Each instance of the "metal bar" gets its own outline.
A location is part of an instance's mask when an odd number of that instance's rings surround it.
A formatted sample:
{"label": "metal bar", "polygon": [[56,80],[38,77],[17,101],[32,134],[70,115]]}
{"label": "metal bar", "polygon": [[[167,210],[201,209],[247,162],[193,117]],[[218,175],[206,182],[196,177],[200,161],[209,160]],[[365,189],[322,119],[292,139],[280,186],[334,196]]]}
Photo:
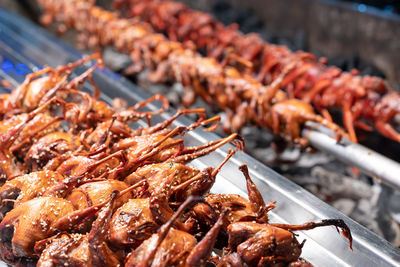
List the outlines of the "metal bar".
{"label": "metal bar", "polygon": [[302,132],[302,136],[308,139],[311,145],[317,149],[333,155],[343,162],[358,168],[361,171],[376,178],[389,185],[398,189],[400,189],[400,164],[378,153],[359,144],[351,142],[350,140],[344,138],[338,143],[335,138],[335,134],[327,128],[308,122],[306,127]]}

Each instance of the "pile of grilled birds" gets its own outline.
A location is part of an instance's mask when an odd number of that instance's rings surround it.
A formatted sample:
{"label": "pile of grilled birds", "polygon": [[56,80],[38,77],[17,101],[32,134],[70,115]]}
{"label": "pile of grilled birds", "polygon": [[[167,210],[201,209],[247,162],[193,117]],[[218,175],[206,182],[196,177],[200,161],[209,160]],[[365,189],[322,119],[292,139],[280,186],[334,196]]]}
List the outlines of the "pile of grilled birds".
{"label": "pile of grilled birds", "polygon": [[[180,136],[201,126],[209,132],[218,126],[220,117],[206,118],[204,109],[180,110],[165,120],[152,125],[151,118],[168,110],[168,101],[159,94],[128,108],[122,100],[115,99],[112,108],[99,99],[100,92],[92,78],[93,71],[104,64],[98,53],[57,68],[46,68],[26,76],[26,80],[11,92],[0,96],[0,173],[1,177],[0,200],[0,259],[16,266],[204,266],[209,263],[218,266],[310,266],[307,262],[299,259],[304,242],[300,244],[293,232],[331,225],[339,228],[352,245],[351,232],[341,219],[334,219],[297,225],[275,224],[268,222],[268,212],[275,207],[274,201],[266,204],[250,177],[246,165],[240,167],[247,184],[248,199],[237,195],[209,193],[221,168],[236,151],[244,148],[243,140],[236,134],[194,147],[187,147]],[[215,168],[211,167],[200,170],[185,164],[194,159],[210,153],[227,143],[232,143],[236,149],[229,150],[226,158]],[[174,120],[185,114],[198,114],[198,120],[187,126],[172,127]],[[72,77],[73,69],[89,61],[93,64],[79,75]],[[92,95],[79,89],[89,81],[94,89]],[[150,111],[145,107],[154,102],[161,102],[161,109]],[[140,119],[148,122],[134,129],[128,126]]]}
{"label": "pile of grilled birds", "polygon": [[[371,132],[374,126],[382,135],[400,142],[400,135],[396,130],[397,122],[396,117],[399,113],[400,94],[389,88],[382,79],[370,76],[359,76],[357,71],[343,72],[336,67],[327,66],[324,59],[318,60],[311,54],[302,51],[292,52],[286,47],[269,44],[256,34],[242,35],[235,25],[225,27],[209,14],[191,9],[181,3],[165,0],[115,0],[115,6],[123,10],[129,18],[124,18],[116,12],[107,11],[95,6],[95,1],[88,0],[84,1],[74,0],[61,1],[53,0],[38,0],[45,12],[42,21],[46,25],[54,21],[61,23],[60,29],[74,28],[81,33],[80,41],[87,46],[94,47],[110,45],[130,54],[134,64],[129,70],[131,74],[146,69],[153,71],[148,77],[151,82],[180,82],[186,90],[181,102],[188,107],[195,101],[196,96],[200,96],[208,103],[225,111],[228,119],[224,123],[224,130],[236,132],[248,122],[270,129],[296,143],[307,144],[306,140],[300,138],[299,129],[306,121],[316,121],[357,143],[355,126]],[[343,133],[333,122],[330,112],[337,109],[342,110],[344,125],[347,133]],[[314,108],[319,111],[321,115],[314,114]],[[202,56],[199,51],[205,52],[208,57]]]}

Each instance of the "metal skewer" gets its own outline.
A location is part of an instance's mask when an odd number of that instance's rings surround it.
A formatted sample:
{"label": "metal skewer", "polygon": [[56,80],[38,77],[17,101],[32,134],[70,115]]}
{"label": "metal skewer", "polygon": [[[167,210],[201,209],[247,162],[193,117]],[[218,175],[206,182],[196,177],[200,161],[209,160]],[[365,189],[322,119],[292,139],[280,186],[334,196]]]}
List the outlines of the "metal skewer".
{"label": "metal skewer", "polygon": [[311,145],[317,149],[333,155],[338,159],[343,162],[358,168],[360,171],[379,179],[383,182],[397,189],[400,189],[400,164],[397,162],[359,144],[351,142],[350,140],[343,138],[338,144],[335,138],[335,133],[324,127],[311,122],[307,122],[305,127],[302,132],[302,136],[308,139]]}

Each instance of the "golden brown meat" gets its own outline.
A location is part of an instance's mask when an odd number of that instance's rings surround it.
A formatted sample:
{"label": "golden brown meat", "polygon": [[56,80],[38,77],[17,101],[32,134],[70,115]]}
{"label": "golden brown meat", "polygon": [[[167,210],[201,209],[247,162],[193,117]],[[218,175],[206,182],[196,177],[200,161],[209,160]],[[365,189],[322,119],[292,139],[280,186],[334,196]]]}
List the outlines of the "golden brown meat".
{"label": "golden brown meat", "polygon": [[313,109],[311,105],[299,100],[295,99],[291,99],[287,100],[281,101],[271,107],[271,121],[272,127],[275,133],[283,132],[284,133],[291,138],[291,141],[301,143],[299,144],[306,145],[308,140],[301,138],[301,131],[303,125],[308,121],[316,122],[327,127],[335,132],[340,137],[347,137],[347,134],[339,127],[335,124],[326,119],[321,116],[315,114]]}
{"label": "golden brown meat", "polygon": [[127,246],[130,247],[136,247],[151,236],[152,234],[156,232],[159,226],[153,218],[149,205],[149,198],[143,199],[137,198],[135,199],[131,199],[115,211],[112,218],[109,231],[109,239],[112,244],[119,247]]}
{"label": "golden brown meat", "polygon": [[74,135],[70,133],[62,132],[54,132],[46,135],[42,137],[30,147],[24,158],[24,162],[28,167],[32,171],[36,171],[43,168],[49,161],[66,153],[77,150],[81,144],[80,140]]}
{"label": "golden brown meat", "polygon": [[2,217],[8,212],[12,209],[29,200],[39,197],[50,187],[59,182],[64,178],[61,174],[51,171],[40,171],[36,172],[32,172],[28,174],[18,176],[12,179],[7,181],[0,189],[0,199],[1,201],[0,210]]}
{"label": "golden brown meat", "polygon": [[[110,194],[114,191],[122,191],[130,187],[124,182],[116,180],[106,180],[104,181],[99,181],[86,183],[72,190],[66,199],[71,202],[75,209],[79,210],[99,204],[109,199]],[[130,192],[117,199],[114,204],[116,208],[129,200],[132,196]]]}
{"label": "golden brown meat", "polygon": [[[342,220],[323,220],[322,222],[316,223],[313,222],[300,225],[268,224],[260,224],[252,222],[238,222],[230,224],[227,228],[229,239],[229,251],[232,253],[225,256],[227,258],[233,257],[232,262],[238,257],[246,264],[251,266],[256,265],[265,266],[263,265],[286,264],[298,261],[304,243],[299,244],[293,231],[308,230],[318,227],[331,225],[341,229],[343,234],[349,241],[350,249],[352,246],[352,237],[348,228]],[[227,259],[223,259],[222,262],[227,261]]]}
{"label": "golden brown meat", "polygon": [[40,241],[53,235],[56,231],[54,225],[58,219],[72,212],[74,209],[72,205],[69,201],[63,199],[52,197],[40,197],[28,201],[21,204],[7,213],[0,224],[0,254],[2,259],[12,264],[15,261],[22,257],[32,257],[35,255],[33,249],[36,241]]}
{"label": "golden brown meat", "polygon": [[48,97],[47,95],[52,93],[63,87],[76,87],[81,84],[86,79],[92,79],[87,75],[74,79],[70,82],[66,82],[71,73],[71,70],[81,65],[86,62],[94,59],[98,59],[102,65],[99,54],[94,54],[87,57],[66,65],[65,66],[61,66],[55,69],[50,68],[46,68],[34,73],[28,74],[24,82],[15,89],[5,103],[6,108],[0,111],[3,114],[11,111],[15,109],[25,112],[30,112],[43,104],[42,99]]}
{"label": "golden brown meat", "polygon": [[[225,125],[227,131],[236,131],[243,127],[245,123],[253,122],[262,127],[272,128],[271,118],[271,107],[278,101],[286,98],[279,89],[281,82],[289,83],[293,76],[297,76],[304,72],[296,69],[298,62],[316,60],[309,54],[304,52],[285,60],[284,65],[280,61],[281,56],[290,53],[284,49],[272,52],[269,67],[263,70],[268,73],[270,69],[276,70],[269,78],[268,86],[265,86],[249,74],[240,72],[239,68],[229,67],[212,58],[207,58],[180,43],[169,40],[162,35],[153,33],[150,26],[139,21],[122,18],[116,14],[94,6],[90,3],[85,5],[79,1],[69,1],[68,3],[50,2],[46,0],[41,0],[47,12],[47,17],[59,19],[61,23],[68,21],[68,26],[74,26],[82,32],[87,43],[93,41],[96,46],[113,45],[129,53],[134,62],[132,69],[140,71],[144,68],[154,71],[148,78],[154,82],[180,82],[185,90],[185,97],[184,101],[186,105],[193,103],[196,96],[201,96],[206,102],[226,111],[228,116]],[[315,120],[317,116],[312,112],[309,117],[305,118],[301,116],[304,112],[303,107],[296,105],[291,105],[291,115],[285,118],[285,113],[281,114],[282,128],[279,133],[291,140],[299,140],[298,135],[304,120],[311,118]],[[253,59],[253,54],[264,52],[267,48],[250,49],[247,44],[249,44],[258,38],[249,37],[246,44],[240,47],[250,55],[244,55],[244,60],[234,56],[227,57],[227,63],[233,59],[240,65],[244,65],[246,69],[252,65],[248,61]],[[328,128],[333,126],[332,130],[337,131],[338,127],[332,123],[324,123]],[[210,21],[207,19],[201,19],[193,21],[194,24]],[[74,16],[77,9],[82,16]],[[276,80],[281,81],[274,86],[270,86]],[[60,11],[63,16],[54,16]],[[190,30],[191,24],[183,27]],[[206,18],[203,13],[199,18]],[[290,120],[300,120],[294,123]],[[185,21],[191,17],[184,18]],[[91,22],[86,25],[86,21]]]}
{"label": "golden brown meat", "polygon": [[57,266],[85,266],[89,267],[102,266],[111,267],[118,266],[122,266],[121,259],[121,255],[112,251],[108,246],[107,241],[107,232],[114,207],[115,200],[117,199],[118,191],[114,191],[104,207],[101,210],[89,233],[85,235],[79,234],[62,234],[37,243],[34,250],[42,254],[36,266],[48,267]]}
{"label": "golden brown meat", "polygon": [[215,242],[219,231],[222,226],[222,215],[215,225],[205,237],[198,244],[195,237],[185,232],[171,228],[176,220],[192,203],[192,202],[202,200],[199,198],[190,197],[185,201],[168,221],[162,225],[158,232],[146,240],[129,255],[128,256],[125,261],[125,266],[196,266],[205,266],[206,261],[211,253],[211,249]]}
{"label": "golden brown meat", "polygon": [[[31,121],[37,116],[41,114],[50,108],[55,106],[59,104],[64,108],[65,106],[65,102],[58,98],[53,98],[48,101],[36,109],[27,114],[19,123],[11,127],[3,133],[0,134],[0,180],[2,184],[6,180],[21,174],[24,167],[15,160],[12,152],[13,148],[13,145],[20,135],[23,130],[26,129],[27,124]],[[35,132],[32,133],[35,135]]]}

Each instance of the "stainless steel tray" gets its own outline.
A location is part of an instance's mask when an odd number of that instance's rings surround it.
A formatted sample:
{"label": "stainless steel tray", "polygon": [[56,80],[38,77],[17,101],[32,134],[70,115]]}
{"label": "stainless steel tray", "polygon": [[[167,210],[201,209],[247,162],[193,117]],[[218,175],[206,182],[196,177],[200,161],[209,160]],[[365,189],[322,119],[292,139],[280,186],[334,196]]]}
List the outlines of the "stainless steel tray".
{"label": "stainless steel tray", "polygon": [[[354,251],[349,250],[347,241],[337,233],[333,227],[326,227],[300,233],[299,239],[307,239],[302,256],[316,266],[400,266],[400,250],[383,239],[347,217],[295,184],[275,172],[251,157],[244,153],[237,153],[233,159],[224,167],[212,191],[223,193],[236,193],[246,196],[244,179],[237,167],[244,163],[248,164],[252,178],[262,193],[266,201],[278,201],[277,208],[271,212],[271,221],[283,223],[297,224],[309,221],[316,221],[328,218],[342,218],[348,224],[352,231],[354,240]],[[0,77],[16,84],[22,82],[27,72],[34,71],[44,65],[55,66],[61,65],[81,57],[82,55],[41,28],[22,18],[0,9]],[[104,68],[104,70],[95,72],[94,78],[101,88],[104,100],[109,101],[115,97],[122,97],[130,104],[145,99],[149,96],[139,88],[122,77]],[[211,155],[194,161],[193,165],[202,168],[208,166],[214,166],[223,159],[229,146],[225,146]],[[187,145],[193,145],[219,138],[214,134],[198,130],[190,133],[186,137]],[[176,123],[187,125],[191,120],[183,118]]]}

